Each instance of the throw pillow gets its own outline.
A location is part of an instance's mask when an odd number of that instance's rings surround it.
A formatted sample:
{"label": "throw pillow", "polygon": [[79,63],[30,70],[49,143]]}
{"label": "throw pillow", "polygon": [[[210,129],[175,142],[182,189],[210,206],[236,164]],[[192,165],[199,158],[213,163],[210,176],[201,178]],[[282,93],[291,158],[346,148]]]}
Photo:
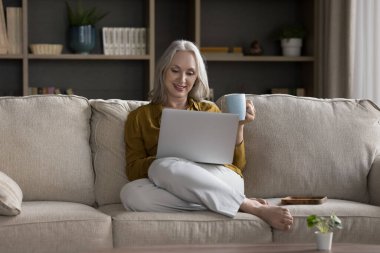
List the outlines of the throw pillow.
{"label": "throw pillow", "polygon": [[21,210],[21,205],[23,196],[22,191],[18,184],[11,178],[4,173],[0,171],[0,215],[8,215],[6,216],[16,215],[20,214]]}
{"label": "throw pillow", "polygon": [[97,204],[102,205],[120,203],[120,190],[127,182],[126,172],[125,149],[124,135],[125,129],[125,122],[130,112],[143,104],[148,103],[141,101],[132,101],[113,99],[107,100],[95,99],[90,101],[92,109],[91,126],[91,137],[90,141],[93,158],[94,169],[97,176],[95,182],[95,193]]}

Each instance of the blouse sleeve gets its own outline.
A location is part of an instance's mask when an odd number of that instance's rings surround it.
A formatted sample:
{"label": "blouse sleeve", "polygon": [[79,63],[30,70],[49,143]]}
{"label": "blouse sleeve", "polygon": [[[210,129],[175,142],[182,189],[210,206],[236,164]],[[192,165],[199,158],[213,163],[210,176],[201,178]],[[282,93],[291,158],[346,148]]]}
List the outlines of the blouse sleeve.
{"label": "blouse sleeve", "polygon": [[[242,171],[246,167],[245,145],[243,140],[241,143],[235,146],[233,160],[233,165]],[[218,112],[221,112],[217,105],[213,104],[210,105],[212,106],[206,109],[208,111]]]}
{"label": "blouse sleeve", "polygon": [[244,141],[243,140],[240,144],[236,145],[234,150],[233,165],[240,169],[242,171],[243,171],[246,165],[245,147]]}
{"label": "blouse sleeve", "polygon": [[144,146],[144,143],[140,125],[137,117],[135,112],[131,112],[128,117],[126,122],[125,129],[126,156],[126,171],[128,179],[131,181],[142,178],[148,177],[148,168],[155,158],[154,156],[148,156]]}

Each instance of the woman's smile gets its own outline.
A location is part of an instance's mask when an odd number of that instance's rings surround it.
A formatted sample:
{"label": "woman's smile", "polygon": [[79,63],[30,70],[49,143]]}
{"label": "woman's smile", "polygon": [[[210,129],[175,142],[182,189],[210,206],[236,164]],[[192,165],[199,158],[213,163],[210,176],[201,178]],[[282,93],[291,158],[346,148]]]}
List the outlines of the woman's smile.
{"label": "woman's smile", "polygon": [[187,85],[185,84],[177,84],[175,83],[173,84],[175,89],[180,92],[184,92],[186,89]]}

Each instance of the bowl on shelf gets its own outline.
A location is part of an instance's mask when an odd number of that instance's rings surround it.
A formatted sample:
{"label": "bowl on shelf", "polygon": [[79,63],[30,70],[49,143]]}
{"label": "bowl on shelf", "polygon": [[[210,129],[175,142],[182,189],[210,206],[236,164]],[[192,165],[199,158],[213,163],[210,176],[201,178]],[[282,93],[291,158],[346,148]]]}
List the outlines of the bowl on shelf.
{"label": "bowl on shelf", "polygon": [[31,44],[30,47],[32,53],[38,55],[57,55],[61,54],[63,47],[63,45],[61,44]]}

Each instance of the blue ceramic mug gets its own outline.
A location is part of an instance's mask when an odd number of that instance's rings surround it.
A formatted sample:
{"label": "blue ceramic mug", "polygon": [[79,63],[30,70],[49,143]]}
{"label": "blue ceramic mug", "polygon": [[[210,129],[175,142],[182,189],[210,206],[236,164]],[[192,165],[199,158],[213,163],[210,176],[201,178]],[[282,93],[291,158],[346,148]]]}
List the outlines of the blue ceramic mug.
{"label": "blue ceramic mug", "polygon": [[246,98],[245,94],[241,93],[237,93],[235,94],[231,94],[225,95],[224,100],[224,104],[226,105],[221,107],[225,107],[225,109],[221,109],[228,113],[238,114],[239,116],[239,120],[244,120],[246,115]]}

